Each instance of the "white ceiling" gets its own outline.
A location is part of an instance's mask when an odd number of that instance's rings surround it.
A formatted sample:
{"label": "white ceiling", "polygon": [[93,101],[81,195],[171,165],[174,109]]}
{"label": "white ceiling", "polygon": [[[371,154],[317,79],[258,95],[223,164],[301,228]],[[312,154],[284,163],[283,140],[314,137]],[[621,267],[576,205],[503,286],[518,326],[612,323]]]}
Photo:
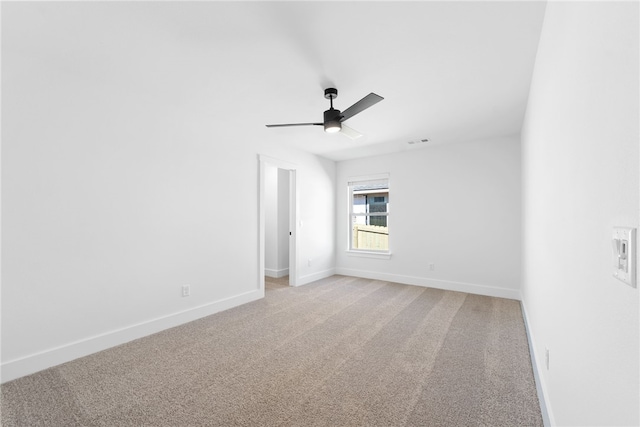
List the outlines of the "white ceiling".
{"label": "white ceiling", "polygon": [[[56,3],[45,6],[47,11],[29,19],[32,27],[23,29],[22,48],[62,52],[69,57],[76,55],[93,58],[93,64],[78,64],[83,73],[104,73],[129,84],[132,91],[163,94],[162,101],[182,106],[242,135],[270,143],[293,147],[338,160],[411,149],[407,142],[427,138],[436,143],[474,140],[520,133],[546,3],[542,2],[393,2],[234,2],[86,3],[56,8]],[[366,135],[354,141],[340,135],[325,134],[320,126],[270,129],[265,124],[322,121],[323,112],[330,104],[322,95],[325,87],[336,87],[340,93],[333,105],[342,111],[372,91],[386,99],[345,123]],[[41,31],[42,38],[33,37],[33,45],[29,45],[33,31]]]}
{"label": "white ceiling", "polygon": [[263,48],[271,54],[264,57],[264,68],[269,74],[269,80],[254,88],[260,99],[255,121],[259,123],[282,123],[321,121],[322,113],[329,106],[321,91],[330,85],[339,89],[339,96],[335,103],[336,108],[343,110],[371,91],[383,96],[385,100],[345,122],[366,136],[353,141],[341,135],[327,135],[318,127],[267,129],[265,137],[293,143],[298,147],[337,160],[408,149],[407,142],[427,138],[436,143],[518,134],[522,124],[544,12],[544,3],[491,2],[430,2],[287,3],[251,6],[261,18],[255,24],[264,38]]}

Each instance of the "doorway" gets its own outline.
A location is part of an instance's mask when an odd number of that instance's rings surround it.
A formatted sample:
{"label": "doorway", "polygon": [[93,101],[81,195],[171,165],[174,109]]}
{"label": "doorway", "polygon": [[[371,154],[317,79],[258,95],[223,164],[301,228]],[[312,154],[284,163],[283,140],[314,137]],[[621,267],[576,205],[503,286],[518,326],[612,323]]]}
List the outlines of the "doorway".
{"label": "doorway", "polygon": [[297,247],[296,242],[297,206],[296,187],[296,166],[290,163],[266,156],[259,155],[259,285],[261,290],[265,291],[265,277],[269,278],[270,289],[274,284],[281,285],[296,286]]}

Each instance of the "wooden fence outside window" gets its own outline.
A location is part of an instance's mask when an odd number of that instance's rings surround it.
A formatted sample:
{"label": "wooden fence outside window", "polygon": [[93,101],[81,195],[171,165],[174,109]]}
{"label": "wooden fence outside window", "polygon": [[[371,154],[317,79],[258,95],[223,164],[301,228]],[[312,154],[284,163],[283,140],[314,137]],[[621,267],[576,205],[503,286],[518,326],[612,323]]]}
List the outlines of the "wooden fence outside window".
{"label": "wooden fence outside window", "polygon": [[368,225],[356,224],[353,227],[352,239],[353,237],[352,247],[353,249],[374,250],[383,250],[387,251],[389,249],[388,238],[388,227]]}

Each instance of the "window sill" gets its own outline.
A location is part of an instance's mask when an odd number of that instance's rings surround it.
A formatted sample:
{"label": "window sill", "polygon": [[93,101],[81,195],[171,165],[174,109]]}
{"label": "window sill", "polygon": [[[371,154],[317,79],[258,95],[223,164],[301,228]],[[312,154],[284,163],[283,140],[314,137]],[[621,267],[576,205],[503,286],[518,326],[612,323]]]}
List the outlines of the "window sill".
{"label": "window sill", "polygon": [[369,258],[380,259],[390,259],[391,257],[391,252],[381,252],[365,251],[361,251],[347,250],[347,255],[350,256]]}

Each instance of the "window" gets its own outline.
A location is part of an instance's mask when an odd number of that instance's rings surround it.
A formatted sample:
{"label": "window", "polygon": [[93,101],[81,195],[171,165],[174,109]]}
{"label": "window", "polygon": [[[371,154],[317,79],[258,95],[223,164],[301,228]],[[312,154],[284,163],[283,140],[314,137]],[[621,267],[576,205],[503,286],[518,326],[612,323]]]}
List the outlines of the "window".
{"label": "window", "polygon": [[389,253],[389,180],[388,175],[358,179],[353,179],[348,182],[349,196],[349,216],[350,220],[349,235],[349,251]]}

